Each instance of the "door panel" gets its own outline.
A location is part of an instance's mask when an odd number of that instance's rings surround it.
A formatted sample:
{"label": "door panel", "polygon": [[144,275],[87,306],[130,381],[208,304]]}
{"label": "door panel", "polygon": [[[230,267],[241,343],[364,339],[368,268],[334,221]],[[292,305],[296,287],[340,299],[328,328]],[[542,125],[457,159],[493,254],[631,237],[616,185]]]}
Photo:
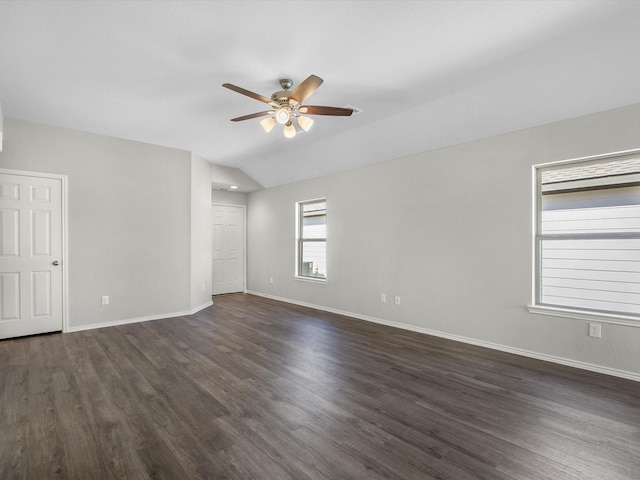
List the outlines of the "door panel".
{"label": "door panel", "polygon": [[0,184],[0,198],[4,199],[19,200],[19,185],[16,183],[12,183],[9,181]]}
{"label": "door panel", "polygon": [[244,211],[243,207],[227,206],[213,206],[213,260],[212,264],[213,294],[218,294],[240,292],[244,291]]}
{"label": "door panel", "polygon": [[37,271],[32,273],[32,302],[33,300],[32,311],[33,317],[39,317],[51,315],[52,294],[51,289],[51,271]]}
{"label": "door panel", "polygon": [[0,255],[5,256],[19,256],[19,210],[15,209],[8,209],[2,208],[0,211],[1,224],[2,228],[2,233],[0,236]]}
{"label": "door panel", "polygon": [[236,282],[240,277],[239,266],[240,268],[240,263],[237,258],[230,258],[229,261],[229,282]]}
{"label": "door panel", "polygon": [[31,214],[32,220],[31,233],[32,231],[32,239],[31,243],[33,256],[51,256],[51,240],[50,236],[51,230],[51,211],[44,211],[32,210]]}
{"label": "door panel", "polygon": [[35,176],[6,174],[2,173],[0,177],[0,224],[2,228],[0,235],[0,338],[6,338],[62,330],[62,180]]}
{"label": "door panel", "polygon": [[219,285],[220,283],[224,281],[224,263],[222,258],[213,260],[213,273],[214,291],[215,289],[215,285]]}
{"label": "door panel", "polygon": [[2,310],[0,316],[0,321],[7,320],[15,320],[20,318],[20,276],[19,272],[7,272],[0,274]]}

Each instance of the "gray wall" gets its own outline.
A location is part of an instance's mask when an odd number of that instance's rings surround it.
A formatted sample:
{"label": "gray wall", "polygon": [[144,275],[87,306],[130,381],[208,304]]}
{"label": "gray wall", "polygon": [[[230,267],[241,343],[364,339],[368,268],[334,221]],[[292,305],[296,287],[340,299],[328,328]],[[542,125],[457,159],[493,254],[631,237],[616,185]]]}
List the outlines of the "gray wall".
{"label": "gray wall", "polygon": [[[248,200],[248,290],[342,311],[534,353],[640,374],[640,328],[603,324],[602,339],[588,338],[586,321],[528,313],[525,306],[531,302],[532,280],[532,165],[541,163],[640,147],[640,104],[364,167],[337,174],[251,193]],[[328,227],[328,283],[318,284],[294,280],[294,202],[321,197],[327,197]],[[380,293],[386,293],[389,301],[383,305],[379,300]],[[393,305],[394,295],[401,296],[401,305]]]}
{"label": "gray wall", "polygon": [[213,227],[212,220],[211,197],[210,165],[208,161],[192,153],[191,158],[191,309],[195,309],[211,302],[212,286],[211,270],[212,254],[212,231]]}
{"label": "gray wall", "polygon": [[215,190],[215,188],[212,192],[212,203],[216,204],[229,205],[247,205],[247,194],[239,192],[230,192]]}
{"label": "gray wall", "polygon": [[230,193],[234,193],[254,191],[264,188],[247,175],[241,169],[217,165],[211,165],[210,168],[212,189],[219,192],[221,188],[227,189],[232,185],[238,186],[238,190],[235,191],[231,190]]}
{"label": "gray wall", "polygon": [[[191,277],[191,232],[191,156],[189,152],[5,118],[4,135],[4,151],[0,153],[0,167],[6,168],[68,175],[69,318],[71,327],[76,327],[188,311],[192,308],[190,285],[203,283]],[[101,295],[110,295],[111,305],[100,306]],[[207,173],[207,192],[210,177]]]}

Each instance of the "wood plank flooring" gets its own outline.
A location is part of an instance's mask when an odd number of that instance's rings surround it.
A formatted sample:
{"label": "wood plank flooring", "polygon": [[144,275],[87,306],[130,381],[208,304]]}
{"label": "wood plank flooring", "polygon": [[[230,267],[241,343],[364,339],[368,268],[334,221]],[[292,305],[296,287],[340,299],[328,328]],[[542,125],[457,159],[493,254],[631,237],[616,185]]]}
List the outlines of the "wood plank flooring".
{"label": "wood plank flooring", "polygon": [[214,305],[196,315],[68,334],[55,334],[0,341],[0,479],[291,479],[434,479],[637,480],[640,476],[640,383],[601,375],[396,329],[248,295],[215,296]]}

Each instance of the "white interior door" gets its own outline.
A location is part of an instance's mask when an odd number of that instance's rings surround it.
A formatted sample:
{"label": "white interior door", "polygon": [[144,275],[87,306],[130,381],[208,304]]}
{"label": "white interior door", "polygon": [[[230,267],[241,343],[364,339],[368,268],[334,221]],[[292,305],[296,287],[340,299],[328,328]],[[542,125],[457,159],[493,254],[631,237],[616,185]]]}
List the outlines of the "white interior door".
{"label": "white interior door", "polygon": [[0,339],[62,330],[63,321],[62,290],[62,179],[0,173]]}
{"label": "white interior door", "polygon": [[231,293],[244,291],[244,208],[237,206],[227,206],[213,205],[213,255],[212,266],[213,294]]}

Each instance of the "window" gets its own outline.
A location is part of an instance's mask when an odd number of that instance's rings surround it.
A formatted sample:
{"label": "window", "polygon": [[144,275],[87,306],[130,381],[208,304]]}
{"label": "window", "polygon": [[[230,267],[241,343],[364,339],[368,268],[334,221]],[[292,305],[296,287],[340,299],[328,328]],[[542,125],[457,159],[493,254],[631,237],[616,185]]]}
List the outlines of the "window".
{"label": "window", "polygon": [[297,263],[296,274],[300,277],[307,277],[317,279],[326,279],[326,235],[327,225],[326,202],[325,198],[324,199],[300,202],[297,205]]}
{"label": "window", "polygon": [[634,154],[594,157],[587,161],[536,166],[536,226],[535,247],[536,271],[534,304],[540,306],[606,317],[622,317],[640,320],[640,151]]}

